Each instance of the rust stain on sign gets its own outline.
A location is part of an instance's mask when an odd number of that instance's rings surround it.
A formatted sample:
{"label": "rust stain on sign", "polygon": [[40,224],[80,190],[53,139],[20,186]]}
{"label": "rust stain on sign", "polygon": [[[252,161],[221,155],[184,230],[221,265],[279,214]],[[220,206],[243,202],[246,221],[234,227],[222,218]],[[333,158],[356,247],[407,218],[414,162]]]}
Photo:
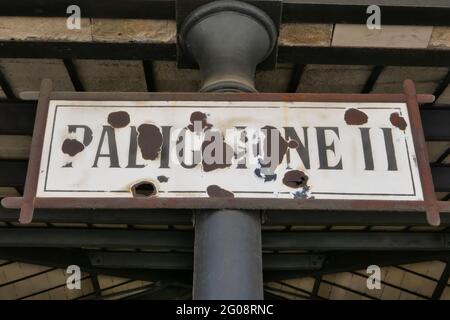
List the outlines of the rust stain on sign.
{"label": "rust stain on sign", "polygon": [[146,181],[142,181],[131,186],[131,191],[133,195],[133,197],[146,197],[153,196],[157,194],[157,189],[154,183],[152,182]]}
{"label": "rust stain on sign", "polygon": [[84,146],[82,143],[75,139],[65,139],[62,145],[62,152],[72,157],[84,150]]}
{"label": "rust stain on sign", "polygon": [[[310,199],[313,194],[318,199],[385,200],[386,195],[395,200],[419,200],[423,199],[410,126],[407,105],[403,103],[363,102],[334,102],[240,101],[211,101],[174,101],[170,100],[144,101],[75,101],[55,100],[50,103],[40,167],[38,197],[117,198],[133,198],[131,186],[145,180],[153,182],[157,198],[208,198],[207,187],[215,185],[234,194],[234,198],[297,199]],[[151,184],[135,186],[135,196],[151,195]],[[401,127],[401,116],[407,122],[406,131],[399,130],[390,123],[390,116]],[[121,129],[113,128],[129,122],[123,110],[129,115],[130,123]],[[155,198],[144,198],[136,203],[152,202]],[[347,125],[345,118],[353,123],[368,122],[362,125]],[[411,165],[402,165],[407,160]]]}
{"label": "rust stain on sign", "polygon": [[161,175],[157,177],[157,180],[161,183],[163,183],[168,182],[169,178],[167,176]]}
{"label": "rust stain on sign", "polygon": [[138,144],[142,154],[143,159],[148,160],[154,160],[157,158],[162,146],[163,138],[159,128],[151,124],[143,124],[138,127],[139,136],[138,137]]}
{"label": "rust stain on sign", "polygon": [[216,185],[211,185],[207,187],[207,193],[209,197],[228,198],[234,198],[234,196],[233,192],[231,192],[220,187]]}
{"label": "rust stain on sign", "polygon": [[294,140],[290,140],[288,143],[288,147],[292,149],[295,149],[299,147],[299,143],[298,142]]}
{"label": "rust stain on sign", "polygon": [[286,172],[282,180],[285,185],[292,188],[298,188],[306,186],[308,180],[308,176],[304,173],[302,171],[296,170],[293,170]]}
{"label": "rust stain on sign", "polygon": [[367,123],[368,119],[368,116],[363,112],[359,110],[354,108],[349,108],[351,109],[346,110],[344,117],[345,122],[349,125],[361,125]]}
{"label": "rust stain on sign", "polygon": [[198,111],[191,113],[190,119],[191,125],[190,123],[187,127],[190,131],[194,132],[195,125],[193,124],[196,122],[201,122],[201,128],[204,129],[208,130],[208,129],[212,128],[212,124],[208,123],[207,120],[207,116],[205,113]]}
{"label": "rust stain on sign", "polygon": [[407,125],[407,124],[404,118],[398,113],[392,113],[390,117],[390,120],[391,124],[403,131],[406,129]]}
{"label": "rust stain on sign", "polygon": [[113,112],[108,115],[108,122],[112,127],[117,128],[122,128],[126,126],[130,123],[130,117],[128,113],[124,111],[120,111],[116,112]]}

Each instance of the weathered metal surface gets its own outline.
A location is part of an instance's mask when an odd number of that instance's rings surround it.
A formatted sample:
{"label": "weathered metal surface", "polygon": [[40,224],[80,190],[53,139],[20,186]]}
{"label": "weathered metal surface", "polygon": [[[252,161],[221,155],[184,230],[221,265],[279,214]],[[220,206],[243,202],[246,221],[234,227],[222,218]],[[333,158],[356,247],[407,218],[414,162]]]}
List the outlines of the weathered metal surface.
{"label": "weathered metal surface", "polygon": [[65,101],[51,100],[49,110],[38,184],[37,197],[117,198],[146,196],[169,197],[282,198],[423,200],[407,111],[405,103],[333,103],[307,102],[151,101],[146,102],[94,101]]}
{"label": "weathered metal surface", "polygon": [[[446,205],[431,199],[424,203],[421,188],[431,182],[417,179],[421,161],[418,166],[413,145],[417,143],[415,135],[423,135],[415,120],[410,123],[406,101],[433,102],[433,96],[396,94],[391,95],[369,94],[222,94],[76,93],[52,93],[41,97],[40,109],[45,110],[51,100],[41,166],[40,150],[34,154],[28,171],[27,185],[37,184],[37,176],[53,170],[59,172],[52,181],[67,186],[75,182],[85,184],[94,181],[104,184],[103,192],[90,195],[69,188],[59,194],[46,194],[45,179],[40,178],[38,190],[27,198],[5,198],[1,204],[13,208],[22,207],[22,214],[28,213],[28,222],[32,208],[176,208],[209,209],[223,208],[238,209],[275,209],[407,211],[424,211],[434,204],[438,210],[447,211]],[[282,157],[274,156],[275,167],[257,167],[260,163],[238,170],[234,148],[230,162],[217,166],[200,162],[192,169],[177,166],[181,175],[161,171],[161,160],[165,142],[162,127],[166,122],[169,126],[181,128],[192,135],[216,131],[222,139],[227,128],[241,125],[264,129],[275,129],[274,134],[265,135],[261,141],[262,151],[272,136],[279,142]],[[356,185],[359,191],[369,183],[385,193],[374,196],[341,195],[355,186],[353,179],[360,179],[358,170],[372,172],[372,177],[367,176]],[[194,195],[186,189],[175,197],[171,195],[161,196],[171,184],[200,187]],[[397,192],[406,186],[414,189],[416,194],[404,199],[386,195],[386,190]],[[113,166],[109,141],[113,134],[118,148],[117,167]],[[310,165],[305,167],[306,156],[296,151],[306,142],[304,132],[308,134]],[[313,193],[330,186],[336,188],[341,194],[325,196]],[[316,128],[325,125],[338,128],[339,136],[332,130],[321,137]],[[36,123],[41,129],[35,132],[33,139],[38,141],[44,137],[42,116]],[[111,190],[109,183],[120,183],[121,192],[107,199]],[[326,162],[320,162],[318,148],[320,138],[326,142],[321,144],[326,153]],[[266,191],[265,198],[254,194],[240,194],[238,188],[250,188],[243,191]],[[397,185],[405,182],[405,162],[412,168],[407,185]],[[238,112],[219,113],[221,106],[236,107]],[[286,136],[285,127],[294,126],[296,135]],[[72,110],[65,114],[56,112],[56,106],[71,105],[60,109]],[[130,162],[130,151],[136,156],[131,162],[137,168],[126,168]],[[366,143],[362,142],[373,134],[381,136]],[[57,157],[49,159],[50,146]],[[135,171],[135,177],[124,174],[127,170]],[[83,156],[90,166],[81,167]],[[102,175],[92,174],[98,169],[104,170]],[[228,141],[219,143],[226,150]],[[336,172],[342,175],[332,182]],[[287,166],[289,150],[291,166]],[[308,113],[302,113],[305,108],[311,108]],[[394,172],[401,176],[388,176]],[[84,177],[76,181],[77,174]],[[173,116],[175,108],[176,104],[177,117]],[[422,174],[422,180],[430,177]],[[392,162],[393,153],[397,162]],[[391,159],[387,156],[391,148]],[[405,154],[406,143],[409,149]],[[68,174],[72,169],[75,174]]]}
{"label": "weathered metal surface", "polygon": [[51,80],[45,79],[41,84],[39,100],[37,110],[30,153],[30,159],[28,165],[26,182],[23,195],[23,201],[21,208],[20,223],[27,223],[31,222],[32,218],[35,197],[37,192],[37,187],[41,157],[44,140],[44,133],[49,104],[49,96],[53,86]]}
{"label": "weathered metal surface", "polygon": [[[236,209],[263,210],[268,209],[291,210],[321,210],[350,211],[368,211],[415,212],[425,212],[427,207],[423,201],[401,201],[379,200],[367,200],[295,199],[244,198],[149,198],[140,197],[136,198],[36,198],[34,202],[34,208],[63,209],[80,209],[87,208],[110,209],[183,209],[187,208],[196,209],[223,209],[221,208]],[[21,197],[11,197],[2,199],[1,204],[6,208],[21,208],[23,200]],[[436,201],[437,205],[441,212],[450,212],[450,203],[447,201]]]}
{"label": "weathered metal surface", "polygon": [[[429,163],[427,147],[425,140],[424,133],[419,108],[416,97],[416,90],[414,84],[411,80],[406,80],[404,83],[404,90],[407,101],[408,111],[411,124],[413,127],[412,133],[413,135],[414,145],[417,155],[417,163],[419,167],[420,177],[425,203],[427,207],[427,219],[430,224],[436,226],[440,224],[439,208],[437,204],[436,195],[434,191],[433,179]],[[396,119],[396,124],[400,126],[404,125],[400,119]]]}

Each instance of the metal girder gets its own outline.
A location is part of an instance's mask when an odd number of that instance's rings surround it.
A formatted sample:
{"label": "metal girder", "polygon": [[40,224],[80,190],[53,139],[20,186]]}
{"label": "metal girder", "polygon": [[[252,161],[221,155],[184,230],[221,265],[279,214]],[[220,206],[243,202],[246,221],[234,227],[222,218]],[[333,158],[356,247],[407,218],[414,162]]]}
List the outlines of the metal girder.
{"label": "metal girder", "polygon": [[77,248],[83,247],[96,248],[131,248],[164,249],[169,250],[173,249],[188,250],[192,250],[193,246],[193,233],[184,231],[164,231],[130,230],[87,229],[45,228],[3,228],[0,233],[0,246],[7,247],[54,247]]}
{"label": "metal girder", "polygon": [[8,101],[0,101],[0,134],[8,134],[27,135],[31,135],[33,130],[36,111],[37,102],[33,101],[26,102],[24,101],[6,102]]}
{"label": "metal girder", "polygon": [[435,189],[436,192],[446,192],[450,191],[450,165],[448,164],[432,164],[431,167],[433,178],[433,182]]}
{"label": "metal girder", "polygon": [[375,2],[370,0],[283,0],[283,21],[307,22],[320,23],[342,23],[365,24],[369,15],[366,11],[368,6],[375,4],[381,8],[382,23],[386,25],[450,25],[450,3],[445,0],[429,0],[425,1],[417,0],[403,0],[399,1],[385,0],[379,0]]}
{"label": "metal girder", "polygon": [[[0,134],[12,134],[31,135],[33,130],[36,107],[36,102],[27,102],[23,101],[9,102],[4,102],[0,101]],[[442,106],[430,107],[425,107],[421,109],[421,116],[426,140],[433,141],[441,141],[450,140],[450,132],[448,124],[450,123],[450,105],[440,105]]]}
{"label": "metal girder", "polygon": [[[135,224],[158,225],[192,225],[192,216],[193,210],[187,209],[179,209],[173,210],[169,209],[157,210],[126,210],[126,213],[122,210],[76,210],[78,209],[66,210],[39,209],[34,212],[34,222],[63,223],[109,224]],[[6,209],[0,206],[0,221],[9,222],[17,222],[19,217],[19,210]]]}
{"label": "metal girder", "polygon": [[[45,0],[23,0],[14,2],[8,1],[0,6],[0,15],[45,16],[67,16],[66,10],[68,6],[74,4],[80,6],[83,17],[109,18],[171,19],[175,19],[175,0],[130,0],[126,1],[116,0],[98,0],[94,1],[84,0],[61,0],[57,1]],[[368,16],[366,12],[367,7],[374,3],[368,0],[283,0],[283,21],[289,22],[318,23],[350,23],[365,24]],[[411,0],[393,1],[385,0],[379,0],[375,3],[381,7],[383,24],[406,25],[450,25],[450,4],[444,0],[429,0],[425,1]]]}
{"label": "metal girder", "polygon": [[[185,263],[174,259],[171,267],[166,269],[132,268],[125,267],[119,268],[107,268],[90,264],[89,255],[95,252],[81,249],[55,248],[0,248],[0,258],[15,261],[66,269],[67,265],[78,264],[83,272],[102,274],[121,277],[151,281],[165,280],[170,281],[181,281],[189,284],[192,279],[192,268],[186,268]],[[366,251],[332,252],[327,252],[318,256],[325,256],[320,268],[315,266],[309,270],[302,267],[298,269],[287,269],[280,258],[279,266],[275,269],[265,267],[264,276],[265,282],[284,280],[312,276],[316,277],[321,275],[365,269],[370,265],[375,264],[381,267],[386,266],[397,265],[444,259],[448,257],[449,251]],[[162,265],[155,261],[154,268]],[[145,253],[156,258],[155,253]],[[177,257],[178,253],[166,253]],[[273,254],[281,256],[286,254]]]}
{"label": "metal girder", "polygon": [[[450,63],[450,51],[439,49],[387,48],[336,47],[302,46],[286,46],[280,45],[278,52],[278,63],[361,65],[399,66],[422,66],[447,67]],[[104,42],[100,43],[86,42],[55,42],[33,41],[0,41],[0,58],[57,59],[109,59],[142,60],[176,60],[176,43],[114,43]]]}
{"label": "metal girder", "polygon": [[10,2],[1,3],[0,11],[0,16],[4,15],[17,16],[34,16],[67,17],[67,8],[71,5],[78,5],[81,10],[82,17],[101,18],[121,18],[152,19],[175,19],[175,0],[98,0],[94,1],[88,0],[60,0],[56,1],[50,0],[21,0],[16,3]]}
{"label": "metal girder", "polygon": [[283,63],[323,64],[354,65],[368,65],[391,66],[432,66],[436,67],[440,66],[445,67],[450,65],[450,52],[446,50],[399,48],[373,48],[351,47],[323,47],[279,46],[278,57],[278,62]]}
{"label": "metal girder", "polygon": [[[363,211],[357,212],[345,211],[271,210],[264,213],[264,225],[269,226],[275,225],[282,226],[296,225],[309,226],[329,225],[336,226],[428,226],[425,214],[418,212],[379,212]],[[128,224],[157,225],[192,225],[193,210],[172,209],[150,210],[110,210],[84,210],[74,209],[70,210],[38,209],[35,213],[33,221],[37,223],[41,222],[48,223],[74,223],[97,224]],[[7,222],[17,222],[19,218],[19,211],[14,209],[7,209],[0,206],[0,221]],[[450,226],[450,213],[441,213],[441,226]]]}
{"label": "metal girder", "polygon": [[364,270],[371,265],[377,265],[381,267],[407,264],[444,259],[448,256],[449,251],[365,251],[333,252],[327,252],[323,268],[319,270],[307,271],[286,271],[280,272],[274,271],[265,273],[265,281],[272,281],[283,280],[306,277],[319,277],[323,275],[344,272],[360,270]]}
{"label": "metal girder", "polygon": [[[181,269],[192,270],[193,264],[193,258],[192,254],[184,253],[160,253],[138,252],[97,252],[93,251],[88,253],[92,265],[97,267],[110,268],[138,268],[161,269]],[[316,270],[322,267],[325,256],[317,254],[269,254],[263,254],[263,270]]]}
{"label": "metal girder", "polygon": [[[69,265],[76,264],[85,271],[90,270],[110,270],[114,269],[129,270],[192,270],[193,266],[193,256],[191,253],[157,252],[113,252],[97,250],[92,250],[61,248],[19,248],[8,247],[4,248],[0,248],[0,258],[15,261],[46,265],[61,268],[65,268]],[[325,258],[325,254],[269,254],[267,253],[263,255],[264,269],[268,271],[318,270],[322,268]]]}
{"label": "metal girder", "polygon": [[376,250],[450,250],[450,233],[398,232],[356,232],[338,231],[336,232],[269,232],[263,233],[262,241],[262,245],[265,250],[367,250],[371,251]]}
{"label": "metal girder", "polygon": [[[265,213],[265,225],[289,225],[312,226],[328,225],[331,226],[401,226],[424,226],[428,225],[425,214],[424,213],[402,212],[379,212],[363,211],[357,212],[335,211],[323,211],[319,212],[303,210],[299,211],[274,210]],[[450,225],[450,214],[446,213],[441,213],[441,225],[446,226]],[[18,219],[18,214],[15,218]]]}
{"label": "metal girder", "polygon": [[139,280],[152,281],[162,280],[175,281],[192,284],[192,271],[186,270],[175,270],[153,269],[152,270],[140,268],[123,268],[119,269],[95,267],[91,265],[88,255],[82,249],[60,248],[13,248],[9,247],[7,248],[0,248],[0,257],[8,260],[59,268],[65,269],[70,265],[74,264],[78,265],[83,272],[101,274],[119,277]]}
{"label": "metal girder", "polygon": [[175,60],[176,56],[176,43],[124,43],[110,42],[106,43],[94,42],[69,42],[33,41],[0,41],[0,58],[37,58],[46,59],[52,57],[56,59],[111,59],[150,60]]}
{"label": "metal girder", "polygon": [[421,110],[421,118],[423,123],[424,133],[427,141],[443,141],[450,140],[450,106],[445,106],[441,105],[443,106],[423,107]]}
{"label": "metal girder", "polygon": [[[0,247],[53,247],[78,248],[83,247],[96,248],[132,248],[193,250],[193,232],[182,231],[118,230],[99,229],[39,228],[3,228],[0,233]],[[450,250],[450,232],[350,232],[346,231],[328,232],[293,232],[264,231],[262,237],[263,250],[341,250],[345,251],[352,250],[394,250],[398,251],[405,250]]]}
{"label": "metal girder", "polygon": [[27,161],[15,160],[0,160],[0,185],[7,187],[23,187],[25,183],[25,179],[27,170]]}

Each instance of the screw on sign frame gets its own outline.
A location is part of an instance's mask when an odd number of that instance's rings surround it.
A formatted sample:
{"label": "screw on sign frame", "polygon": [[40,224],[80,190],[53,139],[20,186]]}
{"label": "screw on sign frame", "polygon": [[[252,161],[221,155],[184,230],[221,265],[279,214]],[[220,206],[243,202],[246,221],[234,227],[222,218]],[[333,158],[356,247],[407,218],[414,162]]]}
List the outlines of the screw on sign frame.
{"label": "screw on sign frame", "polygon": [[[180,208],[203,209],[235,209],[262,210],[266,209],[297,210],[363,211],[367,210],[378,211],[413,211],[426,212],[429,225],[438,226],[440,223],[439,212],[450,212],[449,202],[437,201],[434,189],[431,172],[418,104],[434,102],[434,95],[417,95],[413,82],[409,80],[404,81],[404,93],[400,94],[276,94],[242,93],[124,93],[52,92],[52,82],[47,79],[42,81],[36,116],[24,193],[23,197],[10,197],[2,200],[2,206],[9,208],[20,208],[20,223],[27,223],[32,222],[34,208],[76,208],[83,209],[90,208],[147,209],[168,208],[175,209]],[[409,117],[423,194],[424,201],[376,200],[318,199],[280,199],[258,198],[160,198],[156,197],[150,198],[141,197],[131,198],[50,198],[36,197],[40,166],[46,123],[50,100],[75,100],[100,101],[104,100],[131,101],[165,100],[180,101],[275,101],[326,102],[397,102],[406,103]]]}

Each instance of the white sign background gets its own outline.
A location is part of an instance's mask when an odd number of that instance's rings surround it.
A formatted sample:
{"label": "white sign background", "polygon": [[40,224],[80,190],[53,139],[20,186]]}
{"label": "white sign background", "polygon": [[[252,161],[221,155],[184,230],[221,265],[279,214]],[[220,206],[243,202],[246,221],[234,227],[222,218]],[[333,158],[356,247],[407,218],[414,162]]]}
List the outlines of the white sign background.
{"label": "white sign background", "polygon": [[[284,137],[282,127],[294,127],[303,142],[303,127],[308,127],[309,152],[311,168],[306,170],[295,149],[290,149],[291,168],[303,171],[308,177],[309,195],[317,199],[373,199],[396,200],[423,200],[423,196],[406,105],[405,103],[260,102],[238,101],[229,102],[219,101],[74,101],[52,100],[50,102],[39,175],[37,197],[132,197],[131,186],[140,181],[152,181],[158,188],[158,197],[208,197],[206,190],[209,185],[216,185],[234,193],[234,197],[269,198],[293,198],[295,190],[281,183],[286,170],[286,156],[275,172],[278,177],[275,181],[266,182],[255,175],[256,164],[248,165],[248,169],[237,169],[235,164],[228,168],[204,172],[200,164],[192,169],[171,165],[171,169],[160,169],[160,159],[152,161],[142,159],[139,148],[137,154],[137,163],[146,163],[146,168],[126,168],[130,141],[130,125],[137,127],[144,123],[182,128],[186,127],[193,112],[199,111],[207,114],[209,123],[221,130],[241,126],[257,129],[267,125],[278,127]],[[97,168],[92,168],[103,126],[108,125],[107,120],[109,113],[124,110],[130,115],[130,123],[126,128],[114,129],[118,148],[120,168],[109,168],[109,160],[101,157]],[[328,152],[331,163],[335,157],[342,157],[343,170],[319,170],[317,138],[315,127],[339,127],[339,140],[335,140],[336,155]],[[61,147],[66,138],[71,137],[83,142],[81,133],[76,136],[67,132],[69,125],[88,125],[93,130],[93,140],[84,150],[72,158],[62,152]],[[392,128],[398,171],[388,171],[385,142],[380,128]],[[374,171],[365,170],[360,127],[370,127]],[[345,111],[350,108],[359,109],[368,115],[368,122],[362,125],[347,125],[344,119]],[[400,114],[408,124],[406,130],[402,131],[390,123],[389,116],[394,112]],[[161,175],[168,177],[168,181],[162,184],[155,178]],[[332,143],[333,136],[327,136],[327,144]],[[73,168],[62,167],[72,161]]]}

